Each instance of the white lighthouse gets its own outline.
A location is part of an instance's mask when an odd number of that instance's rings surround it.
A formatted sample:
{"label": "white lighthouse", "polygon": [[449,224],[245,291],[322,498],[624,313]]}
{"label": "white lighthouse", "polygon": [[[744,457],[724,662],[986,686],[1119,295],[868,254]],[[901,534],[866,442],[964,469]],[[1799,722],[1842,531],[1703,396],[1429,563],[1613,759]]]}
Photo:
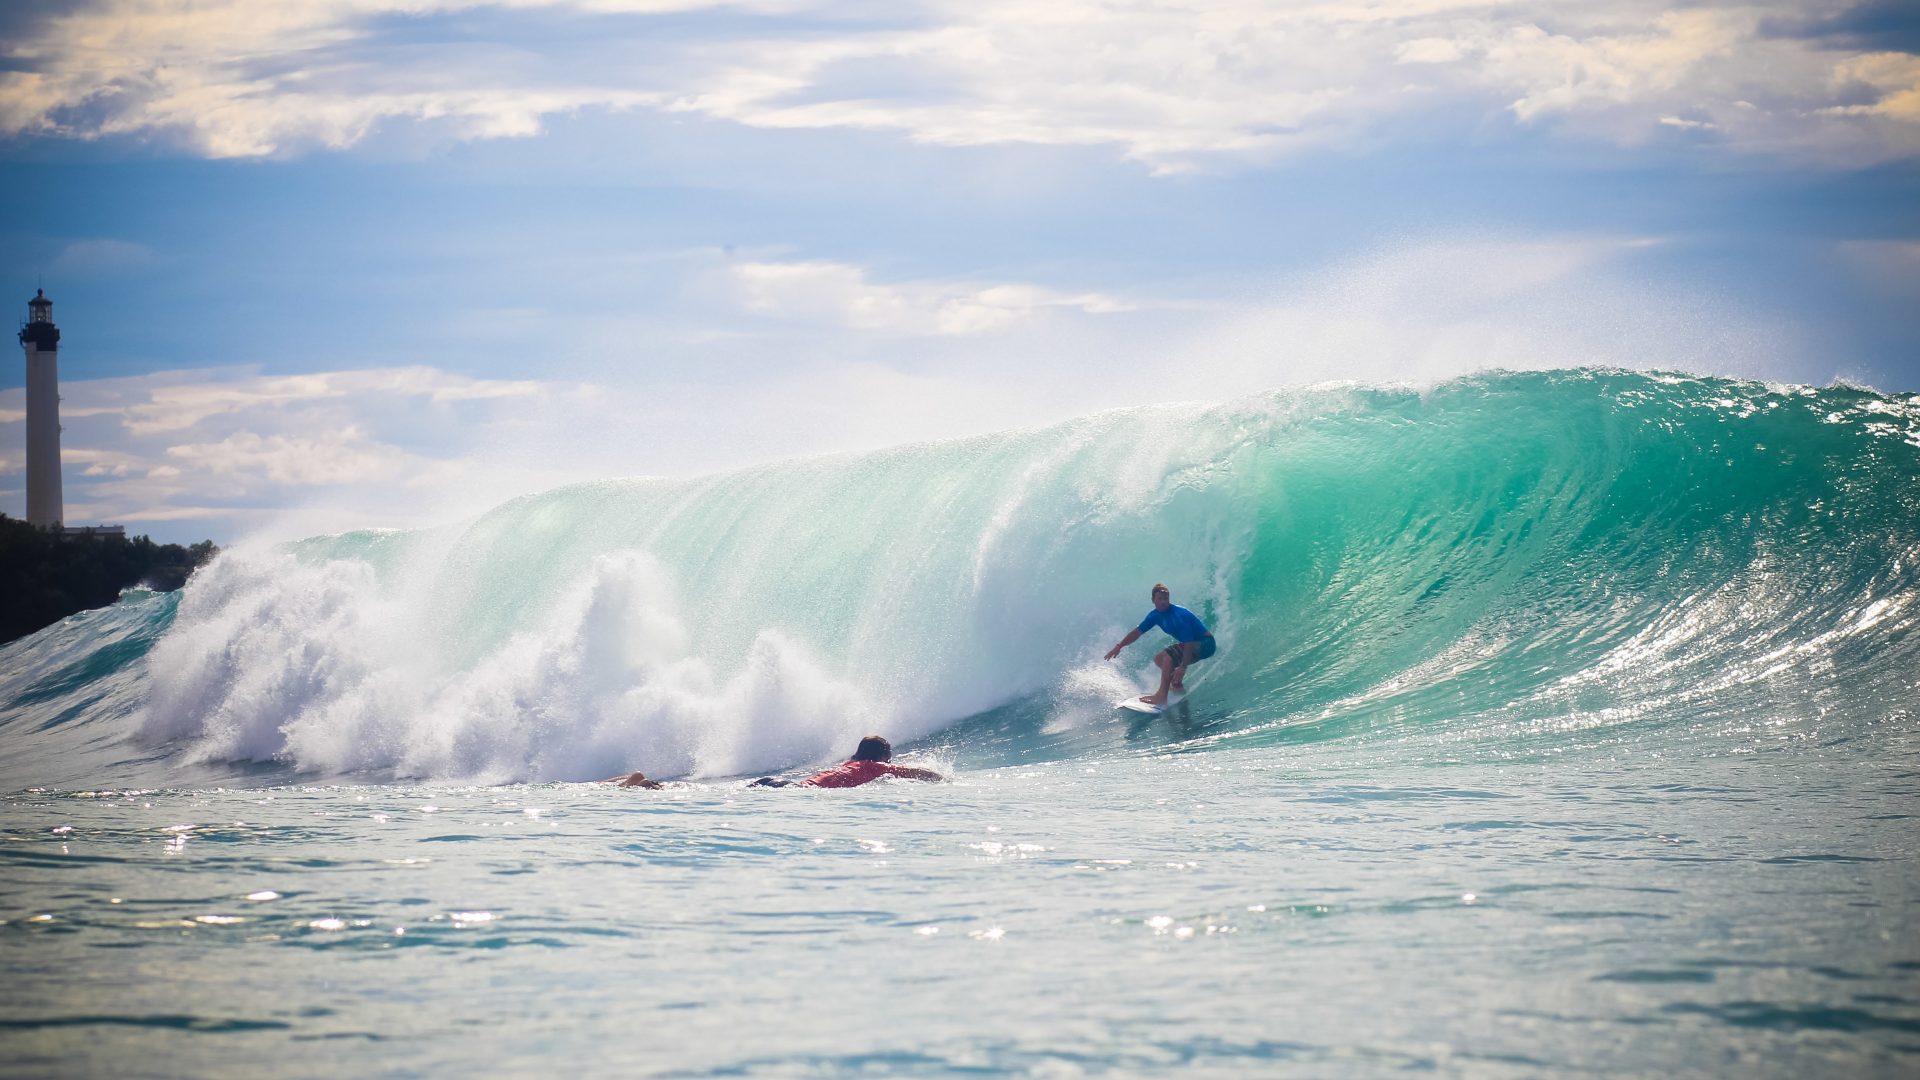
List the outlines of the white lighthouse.
{"label": "white lighthouse", "polygon": [[19,332],[26,359],[27,522],[43,528],[59,527],[63,519],[57,353],[60,334],[51,317],[52,302],[39,289],[29,303],[29,319]]}

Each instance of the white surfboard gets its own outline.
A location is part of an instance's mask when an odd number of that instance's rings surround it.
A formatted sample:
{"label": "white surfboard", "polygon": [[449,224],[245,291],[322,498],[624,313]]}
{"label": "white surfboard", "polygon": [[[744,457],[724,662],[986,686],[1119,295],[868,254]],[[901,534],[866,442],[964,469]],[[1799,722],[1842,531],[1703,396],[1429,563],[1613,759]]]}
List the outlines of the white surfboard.
{"label": "white surfboard", "polygon": [[1171,692],[1165,705],[1155,705],[1142,701],[1138,695],[1116,702],[1117,709],[1148,715],[1160,715],[1168,708],[1178,704],[1187,696],[1184,692]]}

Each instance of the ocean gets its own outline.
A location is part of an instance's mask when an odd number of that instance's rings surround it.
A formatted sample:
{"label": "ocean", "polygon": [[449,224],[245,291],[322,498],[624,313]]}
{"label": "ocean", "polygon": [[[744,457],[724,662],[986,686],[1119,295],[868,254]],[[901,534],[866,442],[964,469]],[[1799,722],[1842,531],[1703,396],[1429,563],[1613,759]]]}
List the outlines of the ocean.
{"label": "ocean", "polygon": [[[524,497],[440,529],[350,532],[226,551],[177,594],[137,591],[0,649],[0,1074],[9,1076],[448,1075],[847,1076],[1913,1075],[1920,1067],[1920,730],[1920,396],[1609,369],[1473,375],[1423,387],[1323,384],[1230,402],[1119,409],[1054,426],[680,479],[615,479]],[[1156,581],[1212,626],[1220,653],[1192,670],[1189,699],[1159,718],[1119,714],[1113,703],[1147,685],[1154,641],[1101,658],[1145,613]],[[800,775],[843,758],[870,732],[954,780],[830,790],[746,788],[758,774]],[[591,783],[635,768],[674,783],[658,792]]]}

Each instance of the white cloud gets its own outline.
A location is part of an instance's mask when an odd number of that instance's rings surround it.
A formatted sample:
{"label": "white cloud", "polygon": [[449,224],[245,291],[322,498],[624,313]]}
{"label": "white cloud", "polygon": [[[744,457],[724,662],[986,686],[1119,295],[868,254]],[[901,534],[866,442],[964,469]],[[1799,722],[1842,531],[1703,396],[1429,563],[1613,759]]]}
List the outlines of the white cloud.
{"label": "white cloud", "polygon": [[1864,116],[1880,116],[1911,123],[1920,122],[1920,57],[1905,53],[1882,52],[1850,57],[1836,66],[1833,78],[1838,85],[1863,87],[1873,101],[1830,107],[1823,111],[1829,114]]}
{"label": "white cloud", "polygon": [[[1275,4],[1259,0],[1060,0],[927,0],[888,7],[887,30],[839,17],[835,4],[617,0],[307,0],[266,4],[238,1],[108,0],[44,21],[40,34],[7,50],[16,70],[0,73],[0,132],[41,132],[78,137],[168,132],[207,156],[250,156],[353,145],[389,121],[425,122],[460,139],[537,135],[547,118],[586,109],[664,109],[775,129],[854,128],[897,132],[919,142],[958,146],[1010,143],[1111,147],[1161,173],[1250,161],[1364,140],[1390,119],[1443,111],[1626,144],[1678,136],[1830,166],[1866,164],[1920,153],[1920,59],[1909,53],[1861,51],[1779,29],[1815,15],[1799,0],[1672,5],[1648,0],[1546,0],[1525,5],[1463,0]],[[423,18],[454,20],[503,11],[553,27],[588,11],[601,16],[593,34],[517,35],[498,17],[464,37],[417,40],[408,31]],[[654,33],[653,14],[724,6],[782,13],[780,21],[712,20],[704,36],[684,18],[670,37]]]}
{"label": "white cloud", "polygon": [[1395,50],[1397,62],[1404,64],[1426,64],[1449,63],[1462,59],[1466,54],[1459,43],[1447,38],[1421,38],[1401,43]]}
{"label": "white cloud", "polygon": [[373,482],[390,478],[404,465],[404,456],[393,447],[373,444],[356,425],[315,437],[263,436],[252,431],[237,433],[217,442],[175,445],[165,448],[169,460],[180,464],[168,468],[162,476],[177,477],[192,469],[223,476],[255,474],[277,485],[318,486]]}
{"label": "white cloud", "polygon": [[63,448],[61,454],[63,470],[70,471],[77,469],[82,477],[123,477],[148,474],[151,465],[143,458],[123,451],[83,447],[76,447],[71,449]]}
{"label": "white cloud", "polygon": [[425,399],[437,403],[518,396],[540,392],[540,384],[530,381],[479,380],[422,367],[257,377],[241,380],[144,387],[145,398],[120,405],[94,406],[95,412],[121,412],[127,429],[138,436],[190,429],[216,415],[321,402],[385,396],[397,400]]}
{"label": "white cloud", "polygon": [[48,268],[51,273],[64,277],[93,277],[137,269],[153,263],[158,255],[151,249],[138,243],[112,239],[88,239],[70,242],[62,248]]}
{"label": "white cloud", "polygon": [[992,332],[1053,308],[1100,314],[1130,310],[1126,302],[1097,293],[1068,294],[1029,284],[978,284],[922,281],[888,284],[870,282],[861,268],[834,262],[749,262],[731,268],[742,305],[754,313],[841,325],[852,329],[904,335],[961,336]]}
{"label": "white cloud", "polygon": [[424,51],[412,57],[423,63],[388,65],[354,53],[355,48],[376,41],[375,21],[382,17],[409,19],[487,8],[551,8],[645,15],[715,6],[711,3],[598,0],[275,0],[210,0],[186,6],[176,0],[103,0],[45,20],[41,38],[15,43],[8,53],[26,69],[0,72],[0,130],[90,137],[159,131],[178,134],[207,157],[261,157],[289,147],[345,148],[368,136],[382,121],[400,118],[448,123],[463,138],[492,138],[538,134],[543,118],[588,106],[629,107],[650,101],[653,96],[610,85],[576,85],[564,78],[539,86],[474,70],[435,70]]}
{"label": "white cloud", "polygon": [[[465,480],[486,488],[469,459],[482,432],[573,391],[566,384],[480,379],[423,367],[268,376],[246,369],[165,372],[131,378],[67,381],[62,383],[63,470],[69,520],[131,523],[220,519],[230,534],[238,523],[279,512],[287,506],[347,498],[368,514],[408,513],[460,501],[460,493],[431,491],[433,483]],[[0,437],[12,444],[24,437],[23,390],[0,391]],[[0,455],[0,477],[25,468],[16,454]]]}
{"label": "white cloud", "polygon": [[1634,260],[1662,242],[1654,238],[1586,235],[1521,237],[1460,235],[1379,251],[1306,278],[1197,336],[1179,361],[1225,393],[1252,393],[1264,386],[1332,380],[1424,384],[1474,371],[1593,367],[1705,371],[1743,377],[1773,377],[1803,362],[1808,353],[1797,328],[1770,313],[1740,307],[1697,286],[1678,290],[1646,277]]}

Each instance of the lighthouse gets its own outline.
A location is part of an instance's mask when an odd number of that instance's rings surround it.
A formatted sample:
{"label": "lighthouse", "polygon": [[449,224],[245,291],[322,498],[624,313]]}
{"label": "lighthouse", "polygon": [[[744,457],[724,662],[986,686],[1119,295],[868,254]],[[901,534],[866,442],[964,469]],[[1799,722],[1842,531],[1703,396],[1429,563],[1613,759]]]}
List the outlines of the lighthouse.
{"label": "lighthouse", "polygon": [[43,528],[59,527],[63,519],[57,353],[60,334],[52,319],[52,303],[40,289],[28,303],[30,317],[19,333],[26,359],[27,522]]}

